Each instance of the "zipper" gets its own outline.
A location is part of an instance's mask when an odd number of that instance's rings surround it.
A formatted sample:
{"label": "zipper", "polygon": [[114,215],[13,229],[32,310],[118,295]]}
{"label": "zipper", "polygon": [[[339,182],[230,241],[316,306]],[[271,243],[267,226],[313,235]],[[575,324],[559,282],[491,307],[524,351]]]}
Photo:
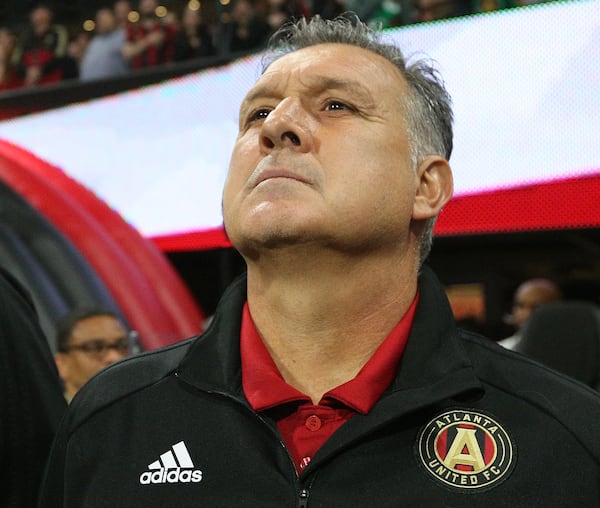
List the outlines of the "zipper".
{"label": "zipper", "polygon": [[295,464],[291,455],[283,440],[271,422],[267,420],[261,415],[255,412],[242,400],[232,395],[221,392],[213,392],[230,399],[240,404],[244,407],[256,418],[271,431],[278,441],[280,445],[285,451],[288,457],[290,465],[297,483],[302,487],[298,494],[297,508],[307,508],[310,489],[315,477],[312,478],[307,486],[302,486]]}
{"label": "zipper", "polygon": [[[296,482],[300,485],[303,485],[299,480],[299,475],[292,457],[283,440],[280,435],[271,423],[250,408],[244,400],[228,393],[215,390],[210,390],[193,387],[196,389],[203,392],[221,396],[234,402],[240,405],[267,427],[271,433],[275,436],[280,445],[285,451],[289,460],[289,464]],[[307,487],[302,487],[298,495],[298,499],[297,508],[308,508],[308,501],[310,485]],[[178,377],[178,373],[176,371],[174,376]]]}
{"label": "zipper", "polygon": [[307,508],[308,504],[309,490],[305,488],[303,488],[299,493],[297,508]]}

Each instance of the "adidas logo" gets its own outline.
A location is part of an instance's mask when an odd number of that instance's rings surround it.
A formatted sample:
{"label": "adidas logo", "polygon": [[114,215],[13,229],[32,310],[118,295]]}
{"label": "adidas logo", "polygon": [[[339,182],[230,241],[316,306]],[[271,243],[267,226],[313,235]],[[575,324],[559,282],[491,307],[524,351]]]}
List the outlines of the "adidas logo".
{"label": "adidas logo", "polygon": [[160,459],[148,465],[148,470],[140,475],[140,484],[144,485],[153,484],[176,483],[199,483],[202,479],[202,471],[194,468],[195,467],[184,442],[181,441],[172,446],[170,450],[160,455]]}

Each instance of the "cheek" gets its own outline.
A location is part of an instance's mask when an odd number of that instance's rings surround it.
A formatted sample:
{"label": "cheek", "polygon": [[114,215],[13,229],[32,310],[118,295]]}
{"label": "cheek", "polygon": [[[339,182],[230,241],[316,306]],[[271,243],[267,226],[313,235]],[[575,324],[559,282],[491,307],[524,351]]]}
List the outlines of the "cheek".
{"label": "cheek", "polygon": [[237,143],[231,155],[229,168],[226,180],[225,181],[223,191],[223,206],[226,207],[231,200],[233,196],[237,194],[243,186],[249,175],[247,168],[248,153]]}

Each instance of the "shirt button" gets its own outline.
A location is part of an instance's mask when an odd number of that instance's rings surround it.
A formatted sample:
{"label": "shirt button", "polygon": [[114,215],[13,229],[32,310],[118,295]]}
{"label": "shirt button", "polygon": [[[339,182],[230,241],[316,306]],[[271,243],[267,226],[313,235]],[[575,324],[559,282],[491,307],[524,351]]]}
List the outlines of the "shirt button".
{"label": "shirt button", "polygon": [[309,430],[313,432],[318,431],[321,427],[322,423],[320,418],[316,415],[310,415],[306,420],[305,425]]}

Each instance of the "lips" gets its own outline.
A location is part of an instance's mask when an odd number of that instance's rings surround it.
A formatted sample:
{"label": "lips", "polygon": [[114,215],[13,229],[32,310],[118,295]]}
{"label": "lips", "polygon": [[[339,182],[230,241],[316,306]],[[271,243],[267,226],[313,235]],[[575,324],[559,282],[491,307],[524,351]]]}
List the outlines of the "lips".
{"label": "lips", "polygon": [[301,176],[297,173],[286,169],[278,168],[270,168],[259,172],[253,183],[253,187],[259,186],[259,184],[268,180],[277,179],[281,178],[286,179],[295,180],[302,183],[309,183],[307,179]]}
{"label": "lips", "polygon": [[248,187],[253,188],[266,181],[276,179],[285,179],[298,181],[298,182],[312,185],[313,181],[308,175],[305,167],[304,169],[291,167],[287,164],[284,166],[276,163],[268,158],[266,158],[259,163],[251,175],[248,181]]}

